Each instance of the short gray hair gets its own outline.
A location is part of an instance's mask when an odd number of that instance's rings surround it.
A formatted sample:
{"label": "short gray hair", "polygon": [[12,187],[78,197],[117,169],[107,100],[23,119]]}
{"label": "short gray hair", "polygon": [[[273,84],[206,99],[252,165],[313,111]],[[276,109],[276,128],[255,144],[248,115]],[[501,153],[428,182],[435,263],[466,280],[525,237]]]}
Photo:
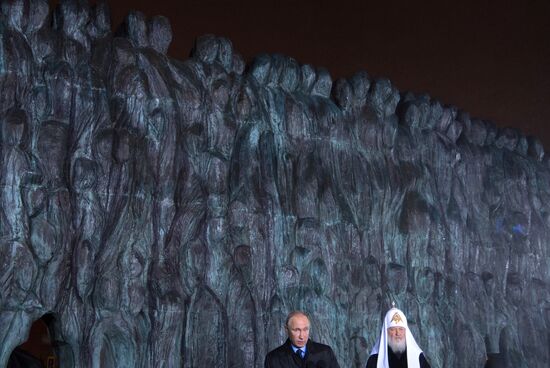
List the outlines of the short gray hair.
{"label": "short gray hair", "polygon": [[290,319],[296,316],[300,315],[305,316],[308,320],[308,321],[310,320],[308,314],[300,310],[296,310],[291,312],[287,315],[287,317],[285,323],[285,327],[289,328],[288,327],[288,326]]}

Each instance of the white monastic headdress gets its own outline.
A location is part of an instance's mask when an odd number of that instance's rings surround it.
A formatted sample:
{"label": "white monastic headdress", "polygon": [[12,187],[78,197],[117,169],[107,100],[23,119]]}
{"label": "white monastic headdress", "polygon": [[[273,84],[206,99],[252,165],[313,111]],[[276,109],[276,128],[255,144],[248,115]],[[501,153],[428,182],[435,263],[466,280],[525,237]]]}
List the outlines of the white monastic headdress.
{"label": "white monastic headdress", "polygon": [[388,327],[404,327],[406,331],[406,350],[408,366],[410,368],[419,368],[419,356],[422,352],[411,333],[408,327],[406,318],[403,312],[393,306],[387,313],[384,320],[380,337],[377,344],[376,344],[371,352],[371,355],[378,354],[377,368],[389,368],[388,355],[387,348],[388,350],[387,331]]}

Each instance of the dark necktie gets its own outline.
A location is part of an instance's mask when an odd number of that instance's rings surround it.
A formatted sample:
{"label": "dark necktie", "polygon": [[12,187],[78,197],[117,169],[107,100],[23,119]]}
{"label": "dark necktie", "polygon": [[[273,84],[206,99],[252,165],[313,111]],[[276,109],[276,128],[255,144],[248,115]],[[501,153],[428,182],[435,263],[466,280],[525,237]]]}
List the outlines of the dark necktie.
{"label": "dark necktie", "polygon": [[302,360],[304,358],[304,354],[305,355],[303,350],[299,349],[298,350],[297,348],[296,353]]}

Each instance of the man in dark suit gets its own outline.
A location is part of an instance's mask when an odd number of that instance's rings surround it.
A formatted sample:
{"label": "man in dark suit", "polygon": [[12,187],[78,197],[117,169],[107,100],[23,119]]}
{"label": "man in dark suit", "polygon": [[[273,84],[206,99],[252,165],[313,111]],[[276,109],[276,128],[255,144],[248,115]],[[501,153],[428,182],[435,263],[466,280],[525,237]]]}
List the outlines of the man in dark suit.
{"label": "man in dark suit", "polygon": [[285,343],[267,354],[264,366],[266,368],[339,368],[335,355],[330,346],[314,342],[309,339],[309,334],[310,324],[308,316],[304,312],[298,311],[293,311],[287,317],[285,325],[288,337]]}

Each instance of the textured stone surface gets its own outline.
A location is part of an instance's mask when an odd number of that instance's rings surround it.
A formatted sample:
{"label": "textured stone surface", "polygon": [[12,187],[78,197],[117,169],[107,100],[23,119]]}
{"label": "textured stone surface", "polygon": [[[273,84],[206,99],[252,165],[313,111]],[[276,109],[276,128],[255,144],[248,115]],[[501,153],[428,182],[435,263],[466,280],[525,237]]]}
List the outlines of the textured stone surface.
{"label": "textured stone surface", "polygon": [[298,307],[312,314],[312,337],[335,347],[341,367],[362,367],[377,337],[383,314],[393,300],[407,313],[413,333],[435,367],[482,367],[487,353],[497,353],[513,367],[540,367],[550,362],[550,250],[550,169],[540,142],[511,129],[501,129],[424,96],[399,93],[388,80],[373,80],[364,72],[333,82],[328,72],[280,55],[261,55],[247,68],[228,40],[213,36],[199,37],[190,59],[181,62],[165,55],[172,37],[168,19],[132,12],[118,31],[111,32],[106,4],[91,8],[86,1],[62,1],[49,22],[47,2],[39,0],[2,1],[0,24],[0,97],[1,148],[0,193],[0,366],[4,366],[12,350],[24,341],[33,321],[48,313],[62,367],[261,367],[266,352],[282,342],[285,313]]}

